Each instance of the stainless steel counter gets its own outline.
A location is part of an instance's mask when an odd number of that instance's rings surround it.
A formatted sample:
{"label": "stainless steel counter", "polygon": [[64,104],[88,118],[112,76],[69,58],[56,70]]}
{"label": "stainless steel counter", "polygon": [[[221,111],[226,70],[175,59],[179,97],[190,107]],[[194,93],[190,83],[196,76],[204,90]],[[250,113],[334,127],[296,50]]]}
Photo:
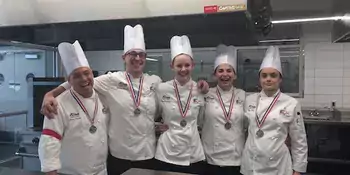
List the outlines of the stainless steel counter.
{"label": "stainless steel counter", "polygon": [[327,120],[311,119],[304,118],[304,123],[307,124],[325,125],[338,125],[336,126],[343,125],[349,125],[350,127],[350,118],[343,118],[338,120],[334,119]]}

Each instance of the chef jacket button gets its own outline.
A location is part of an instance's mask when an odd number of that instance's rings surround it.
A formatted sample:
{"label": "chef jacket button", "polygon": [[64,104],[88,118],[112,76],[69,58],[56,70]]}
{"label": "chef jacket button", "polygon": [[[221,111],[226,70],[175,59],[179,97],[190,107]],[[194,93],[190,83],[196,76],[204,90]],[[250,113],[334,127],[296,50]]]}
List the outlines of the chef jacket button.
{"label": "chef jacket button", "polygon": [[172,106],[172,109],[175,109],[175,106]]}
{"label": "chef jacket button", "polygon": [[218,145],[216,142],[215,146],[217,147]]}
{"label": "chef jacket button", "polygon": [[176,126],[173,126],[173,129],[176,129]]}
{"label": "chef jacket button", "polygon": [[272,161],[273,159],[273,157],[270,157],[269,160]]}
{"label": "chef jacket button", "polygon": [[218,127],[218,124],[215,124],[215,127]]}
{"label": "chef jacket button", "polygon": [[104,139],[102,139],[101,142],[104,143]]}
{"label": "chef jacket button", "polygon": [[98,122],[101,122],[100,118],[99,120],[98,118]]}
{"label": "chef jacket button", "polygon": [[215,109],[218,109],[218,106],[215,106]]}

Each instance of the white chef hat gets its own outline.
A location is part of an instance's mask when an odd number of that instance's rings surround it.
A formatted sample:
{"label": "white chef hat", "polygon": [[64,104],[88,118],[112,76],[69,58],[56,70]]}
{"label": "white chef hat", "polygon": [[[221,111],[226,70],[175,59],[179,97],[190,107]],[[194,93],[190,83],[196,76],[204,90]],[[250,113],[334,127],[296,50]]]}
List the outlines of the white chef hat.
{"label": "white chef hat", "polygon": [[171,54],[171,58],[172,60],[173,61],[175,57],[181,54],[185,54],[193,58],[193,56],[190,42],[189,38],[185,35],[181,36],[173,36],[170,41]]}
{"label": "white chef hat", "polygon": [[78,41],[76,41],[72,44],[65,42],[59,44],[58,49],[63,65],[65,68],[67,75],[69,75],[76,69],[82,67],[90,67],[83,50],[81,46]]}
{"label": "white chef hat", "polygon": [[224,64],[228,64],[233,67],[234,71],[237,72],[237,54],[236,50],[234,46],[228,46],[221,44],[218,46],[217,47],[217,56],[214,65],[214,71],[219,65]]}
{"label": "white chef hat", "polygon": [[264,58],[260,67],[259,72],[264,68],[273,68],[277,70],[282,76],[282,70],[280,57],[279,48],[275,46],[270,46],[267,50]]}
{"label": "white chef hat", "polygon": [[141,25],[138,24],[134,27],[129,26],[131,25],[126,25],[124,29],[124,54],[131,50],[137,49],[140,50],[145,51],[145,45],[143,29]]}

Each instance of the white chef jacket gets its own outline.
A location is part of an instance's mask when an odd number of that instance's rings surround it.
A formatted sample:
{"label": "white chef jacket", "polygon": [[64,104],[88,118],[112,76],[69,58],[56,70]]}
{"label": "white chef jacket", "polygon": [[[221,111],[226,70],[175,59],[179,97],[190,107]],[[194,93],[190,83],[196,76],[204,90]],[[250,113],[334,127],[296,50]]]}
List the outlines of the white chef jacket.
{"label": "white chef jacket", "polygon": [[[294,170],[298,172],[306,172],[307,166],[307,155],[308,149],[305,128],[299,102],[295,99],[285,94],[281,93],[279,98],[269,114],[261,128],[264,133],[263,137],[259,138],[255,135],[258,130],[257,124],[255,119],[257,114],[261,119],[267,109],[275,96],[280,92],[278,91],[273,97],[269,97],[263,92],[252,94],[246,98],[245,109],[245,116],[247,117],[249,125],[248,130],[248,136],[242,158],[241,172],[245,175],[291,175]],[[289,134],[291,141],[291,152],[285,144],[286,139]]]}
{"label": "white chef jacket", "polygon": [[[38,150],[41,163],[41,170],[44,172],[48,172],[58,170],[59,173],[77,175],[107,175],[106,162],[108,153],[107,134],[107,125],[109,116],[98,95],[98,107],[94,123],[97,128],[96,132],[92,134],[89,131],[91,124],[87,116],[74,99],[70,92],[71,91],[66,91],[57,97],[58,107],[58,115],[53,119],[44,118],[43,133],[41,136]],[[95,105],[95,97],[97,93],[93,93],[92,97],[88,98],[84,98],[75,92],[87,110],[90,116],[93,117]]]}
{"label": "white chef jacket", "polygon": [[[161,161],[173,164],[187,166],[191,163],[195,163],[204,160],[205,157],[198,130],[197,117],[203,114],[204,98],[197,86],[196,82],[191,80],[182,86],[175,80],[172,80],[161,84],[157,87],[157,95],[160,107],[161,115],[165,124],[169,126],[169,129],[162,134],[159,139],[158,142],[155,158]],[[178,88],[183,108],[185,108],[191,85],[193,82],[193,88],[191,102],[185,119],[188,124],[184,127],[180,126],[180,121],[183,119],[179,110],[175,93],[173,83],[173,81],[176,81]]]}
{"label": "white chef jacket", "polygon": [[[162,81],[158,76],[154,75],[143,74],[144,79],[143,82],[143,87],[140,106],[141,114],[137,115],[134,114],[135,107],[131,94],[130,96],[129,88],[125,74],[125,71],[120,71],[118,72],[110,73],[94,78],[94,89],[105,96],[107,104],[109,104],[109,108],[111,116],[109,126],[109,149],[111,154],[115,157],[122,159],[135,161],[138,160],[145,160],[153,158],[155,153],[156,142],[154,122],[155,116],[157,116],[157,106],[155,94],[155,87]],[[130,75],[131,80],[134,88],[138,92],[139,82],[140,78],[134,78]],[[69,84],[67,82],[61,85],[67,89],[69,88]]]}
{"label": "white chef jacket", "polygon": [[[209,164],[220,166],[240,166],[242,153],[245,141],[244,124],[244,111],[245,91],[233,87],[228,91],[223,91],[219,86],[214,88],[210,88],[209,92],[205,96],[205,111],[203,117],[203,123],[202,132],[202,141],[206,159]],[[225,126],[227,120],[220,104],[219,99],[217,95],[217,88],[221,95],[226,111],[229,111],[230,104],[232,95],[234,92],[234,101],[233,108],[230,120],[231,125],[231,129],[226,129]]]}

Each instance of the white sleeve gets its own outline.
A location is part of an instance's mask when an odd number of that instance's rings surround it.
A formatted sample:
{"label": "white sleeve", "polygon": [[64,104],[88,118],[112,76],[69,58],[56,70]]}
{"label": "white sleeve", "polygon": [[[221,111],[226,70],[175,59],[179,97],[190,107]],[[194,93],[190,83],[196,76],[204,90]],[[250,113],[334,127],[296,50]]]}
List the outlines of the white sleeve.
{"label": "white sleeve", "polygon": [[198,126],[201,130],[203,128],[205,117],[205,112],[207,103],[205,102],[205,98],[207,97],[202,98],[204,99],[203,105],[201,106],[199,110],[198,121]]}
{"label": "white sleeve", "polygon": [[44,172],[48,172],[58,170],[61,168],[60,155],[61,144],[60,140],[57,139],[47,135],[42,135],[40,138],[39,147],[39,151],[38,151],[41,164],[41,171]]}
{"label": "white sleeve", "polygon": [[71,86],[68,82],[67,80],[66,82],[62,83],[63,84],[59,85],[67,90],[71,88]]}
{"label": "white sleeve", "polygon": [[58,170],[61,168],[60,156],[61,144],[61,140],[63,136],[65,127],[64,124],[64,117],[65,117],[62,111],[61,107],[58,107],[58,114],[53,119],[49,119],[45,116],[42,134],[39,142],[38,151],[39,157],[41,164],[41,171],[44,172],[48,172]]}
{"label": "white sleeve", "polygon": [[291,150],[293,165],[293,170],[301,173],[306,172],[307,168],[308,147],[307,142],[306,133],[302,115],[301,110],[300,104],[298,102],[295,108],[293,115],[294,119],[289,126],[289,135],[291,139]]}
{"label": "white sleeve", "polygon": [[[113,74],[115,74],[110,72],[107,74],[105,74],[94,78],[94,89],[100,92],[101,94],[106,95],[106,93],[111,89],[109,88],[113,87],[111,79],[113,78]],[[60,86],[66,89],[66,90],[71,88],[71,86],[67,81],[63,83]]]}
{"label": "white sleeve", "polygon": [[99,76],[95,78],[94,79],[94,89],[100,93],[104,95],[108,96],[108,92],[113,86],[113,75],[117,74],[115,73],[108,72],[108,74],[106,74]]}

